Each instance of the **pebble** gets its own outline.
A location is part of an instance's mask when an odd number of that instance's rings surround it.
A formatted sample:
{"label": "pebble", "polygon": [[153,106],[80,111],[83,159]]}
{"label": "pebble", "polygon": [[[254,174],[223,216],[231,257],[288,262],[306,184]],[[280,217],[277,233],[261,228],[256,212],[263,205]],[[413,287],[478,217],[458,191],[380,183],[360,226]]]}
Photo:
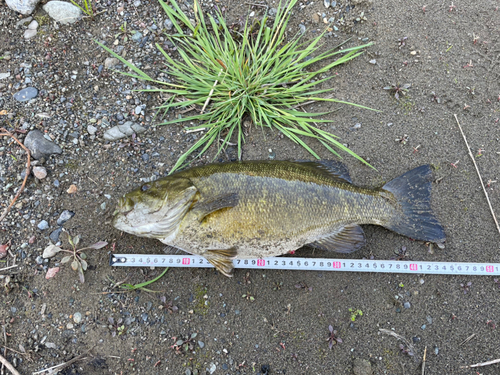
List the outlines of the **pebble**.
{"label": "pebble", "polygon": [[28,87],[26,88],[21,90],[15,94],[13,95],[14,99],[20,102],[24,102],[30,100],[38,95],[38,89],[37,89],[33,87]]}
{"label": "pebble", "polygon": [[431,316],[427,316],[426,318],[429,324],[432,324],[433,322],[433,318]]}
{"label": "pebble", "polygon": [[306,32],[306,28],[304,24],[299,24],[299,27],[301,34],[305,34]]}
{"label": "pebble", "polygon": [[49,228],[49,225],[47,221],[45,220],[41,220],[43,221],[40,221],[38,225],[37,224],[38,229],[43,230],[45,230]]}
{"label": "pebble", "polygon": [[192,373],[190,369],[186,369],[185,374],[186,375],[192,375]]}
{"label": "pebble", "polygon": [[74,212],[68,210],[64,210],[59,217],[57,221],[57,225],[60,226],[64,225],[67,221],[71,219],[75,214]]}
{"label": "pebble", "polygon": [[66,328],[69,329],[73,329],[74,328],[74,324],[72,323],[67,323],[67,324]]}
{"label": "pebble", "polygon": [[421,326],[421,329],[424,330],[426,329],[426,325],[425,324]]}
{"label": "pebble", "polygon": [[76,312],[73,316],[73,321],[77,324],[79,324],[81,322],[82,318],[82,314],[80,312]]}
{"label": "pebble", "polygon": [[131,121],[127,121],[122,125],[118,125],[106,131],[103,136],[105,140],[114,141],[131,135],[134,133],[138,134],[142,133],[146,131],[146,129],[138,124],[134,123]]}
{"label": "pebble", "polygon": [[198,341],[198,344],[201,349],[204,348],[205,345],[204,342],[200,341]]}
{"label": "pebble", "polygon": [[52,232],[51,233],[49,236],[49,238],[53,243],[57,243],[59,241],[59,237],[62,231],[62,227],[60,227],[58,228]]}
{"label": "pebble", "polygon": [[210,374],[213,374],[216,370],[216,365],[213,363],[211,363],[209,368],[208,370]]}
{"label": "pebble", "polygon": [[168,31],[172,30],[173,26],[173,22],[169,19],[168,18],[164,21],[164,25],[165,27]]}
{"label": "pebble", "polygon": [[47,176],[47,172],[45,167],[41,166],[35,166],[32,171],[34,176],[39,179],[43,179]]}
{"label": "pebble", "polygon": [[6,3],[9,8],[24,15],[28,15],[32,13],[36,7],[40,0],[6,0]]}
{"label": "pebble", "polygon": [[141,5],[141,1],[139,0],[135,0],[133,3],[135,7],[139,7]]}
{"label": "pebble", "polygon": [[34,20],[28,25],[28,29],[26,31],[25,29],[24,38],[26,39],[30,39],[36,35],[37,34],[38,22],[35,20]]}
{"label": "pebble", "polygon": [[331,5],[331,4],[330,0],[324,0],[324,4],[325,8],[329,8]]}
{"label": "pebble", "polygon": [[269,11],[269,15],[272,17],[276,16],[277,12],[277,9],[275,8],[271,8]]}
{"label": "pebble", "polygon": [[136,32],[132,35],[131,39],[135,41],[136,42],[140,42],[143,36],[142,33],[141,33],[137,31],[134,31]]}
{"label": "pebble", "polygon": [[140,106],[136,106],[135,110],[135,114],[138,115],[141,113],[142,109],[142,107]]}
{"label": "pebble", "polygon": [[44,345],[48,348],[52,349],[56,349],[57,347],[55,343],[46,342]]}
{"label": "pebble", "polygon": [[312,22],[315,23],[319,23],[320,19],[320,16],[316,13],[315,12],[312,16]]}
{"label": "pebble", "polygon": [[404,308],[409,309],[411,306],[410,302],[405,302],[404,304]]}
{"label": "pebble", "polygon": [[77,22],[82,16],[82,12],[79,8],[72,4],[68,2],[53,0],[44,5],[43,8],[48,14],[52,18],[58,22],[62,24],[69,24]]}
{"label": "pebble", "polygon": [[95,133],[96,133],[98,129],[94,126],[92,125],[88,125],[87,128],[87,132],[91,135],[95,135]]}
{"label": "pebble", "polygon": [[55,187],[59,187],[60,185],[59,179],[58,181],[56,178],[53,182],[53,184]]}
{"label": "pebble", "polygon": [[439,348],[436,346],[434,349],[435,355],[438,355],[439,353]]}
{"label": "pebble", "polygon": [[378,63],[377,62],[376,59],[373,59],[369,61],[369,63],[374,65]]}
{"label": "pebble", "polygon": [[59,146],[52,142],[46,139],[43,134],[40,130],[34,130],[29,132],[24,141],[24,145],[29,149],[33,158],[36,159],[48,158],[53,154],[61,154],[62,150]]}
{"label": "pebble", "polygon": [[31,22],[33,18],[34,17],[29,16],[29,17],[19,20],[16,24],[16,28],[24,25],[27,23]]}
{"label": "pebble", "polygon": [[356,375],[372,375],[373,373],[371,362],[365,359],[357,358],[354,360],[353,367],[353,374]]}
{"label": "pebble", "polygon": [[119,60],[117,58],[111,57],[109,57],[105,59],[104,64],[105,68],[109,69],[119,64]]}
{"label": "pebble", "polygon": [[10,77],[11,73],[10,75],[10,72],[6,72],[8,73],[0,73],[0,80]]}

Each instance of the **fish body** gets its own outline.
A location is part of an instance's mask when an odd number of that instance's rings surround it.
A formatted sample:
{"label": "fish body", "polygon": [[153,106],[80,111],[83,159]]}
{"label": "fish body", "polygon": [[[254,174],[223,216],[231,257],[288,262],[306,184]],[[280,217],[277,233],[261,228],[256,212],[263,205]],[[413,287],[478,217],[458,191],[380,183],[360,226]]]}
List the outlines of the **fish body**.
{"label": "fish body", "polygon": [[215,164],[191,168],[143,185],[120,199],[114,225],[118,229],[139,236],[156,238],[166,244],[206,258],[228,277],[231,273],[233,258],[255,258],[281,255],[307,245],[321,249],[347,253],[357,250],[365,244],[364,232],[358,224],[371,224],[380,225],[414,239],[439,243],[445,240],[444,230],[432,212],[430,205],[431,172],[429,166],[424,165],[404,174],[379,189],[371,190],[352,185],[346,166],[336,161],[308,162],[278,161],[248,161],[242,162]]}

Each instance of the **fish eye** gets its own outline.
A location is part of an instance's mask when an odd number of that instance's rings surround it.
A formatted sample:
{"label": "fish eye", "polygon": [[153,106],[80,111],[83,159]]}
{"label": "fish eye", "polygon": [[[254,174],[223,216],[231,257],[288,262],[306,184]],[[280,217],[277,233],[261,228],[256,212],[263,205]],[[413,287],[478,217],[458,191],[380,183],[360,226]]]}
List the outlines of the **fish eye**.
{"label": "fish eye", "polygon": [[142,191],[146,191],[150,189],[151,186],[148,184],[146,184],[142,186],[141,189]]}

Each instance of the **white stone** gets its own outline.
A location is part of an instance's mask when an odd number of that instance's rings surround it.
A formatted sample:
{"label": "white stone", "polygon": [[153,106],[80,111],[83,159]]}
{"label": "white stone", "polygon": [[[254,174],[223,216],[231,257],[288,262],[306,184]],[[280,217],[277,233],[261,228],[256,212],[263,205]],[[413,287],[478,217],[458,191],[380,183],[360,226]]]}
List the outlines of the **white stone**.
{"label": "white stone", "polygon": [[15,11],[25,15],[28,15],[32,13],[39,2],[41,0],[6,0],[6,3],[9,8]]}
{"label": "white stone", "polygon": [[54,0],[47,3],[43,8],[49,15],[53,19],[62,24],[68,24],[77,22],[81,18],[82,14],[81,10],[73,4],[66,2]]}

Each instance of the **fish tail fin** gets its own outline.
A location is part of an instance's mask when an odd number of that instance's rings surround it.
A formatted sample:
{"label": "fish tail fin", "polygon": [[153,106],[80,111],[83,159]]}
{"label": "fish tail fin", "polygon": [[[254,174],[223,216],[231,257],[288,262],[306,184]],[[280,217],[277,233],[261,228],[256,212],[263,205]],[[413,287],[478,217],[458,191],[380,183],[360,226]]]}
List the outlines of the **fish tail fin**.
{"label": "fish tail fin", "polygon": [[398,212],[385,227],[393,231],[411,238],[417,240],[427,241],[435,243],[443,243],[446,237],[443,228],[433,213],[430,205],[432,173],[429,165],[424,165],[409,171],[384,185],[382,189],[391,193],[397,201],[399,207]]}

